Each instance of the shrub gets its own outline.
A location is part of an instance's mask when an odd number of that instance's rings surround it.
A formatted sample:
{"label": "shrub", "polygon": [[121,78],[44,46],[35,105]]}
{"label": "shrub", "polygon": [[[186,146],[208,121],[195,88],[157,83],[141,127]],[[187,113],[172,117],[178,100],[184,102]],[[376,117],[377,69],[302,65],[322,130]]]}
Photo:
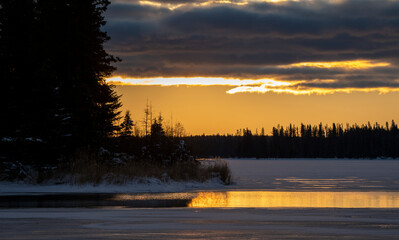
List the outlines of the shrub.
{"label": "shrub", "polygon": [[104,182],[114,184],[123,184],[130,181],[146,178],[156,178],[166,182],[170,180],[177,181],[193,181],[204,182],[213,178],[217,178],[225,184],[231,184],[231,173],[229,168],[227,162],[223,160],[203,161],[192,160],[183,162],[176,162],[172,164],[163,164],[158,162],[135,159],[126,155],[119,154],[117,158],[114,156],[105,156],[98,154],[89,154],[86,152],[81,152],[71,161],[70,168],[70,176],[74,184],[82,184],[89,183],[98,184]]}

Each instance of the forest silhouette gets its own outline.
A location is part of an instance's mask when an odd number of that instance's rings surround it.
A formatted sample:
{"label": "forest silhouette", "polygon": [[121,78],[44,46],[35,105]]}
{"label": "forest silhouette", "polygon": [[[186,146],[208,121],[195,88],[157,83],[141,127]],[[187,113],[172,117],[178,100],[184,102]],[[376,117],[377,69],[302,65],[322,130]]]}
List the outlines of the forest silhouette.
{"label": "forest silhouette", "polygon": [[354,125],[333,123],[332,125],[324,125],[321,123],[317,125],[305,124],[298,126],[291,124],[286,127],[281,126],[273,127],[271,136],[265,135],[263,128],[260,134],[254,134],[248,128],[239,130],[233,135],[188,136],[184,138],[187,143],[191,148],[192,154],[199,157],[217,157],[264,158],[395,158],[399,157],[399,131],[398,126],[393,119],[390,125],[387,121],[384,126],[377,123],[373,124]]}

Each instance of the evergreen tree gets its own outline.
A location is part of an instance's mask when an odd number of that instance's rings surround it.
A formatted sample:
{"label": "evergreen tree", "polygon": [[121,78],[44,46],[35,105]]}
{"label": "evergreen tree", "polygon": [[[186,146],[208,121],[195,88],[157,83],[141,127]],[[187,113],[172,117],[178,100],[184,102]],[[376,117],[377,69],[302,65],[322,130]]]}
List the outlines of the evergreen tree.
{"label": "evergreen tree", "polygon": [[[105,23],[103,15],[110,3],[108,0],[0,0],[0,75],[5,93],[1,102],[5,105],[3,109],[7,117],[1,119],[1,135],[13,140],[13,147],[8,156],[14,158],[26,159],[36,164],[50,163],[55,164],[54,160],[62,156],[66,157],[78,149],[84,148],[89,146],[94,149],[102,145],[108,137],[113,135],[118,126],[114,125],[119,115],[118,109],[121,105],[118,94],[104,81],[115,69],[111,64],[119,60],[104,51],[103,44],[110,38],[100,29]],[[44,145],[46,151],[40,151],[41,157],[35,154],[35,147],[28,147],[27,140],[35,139]],[[17,156],[21,152],[27,152],[28,156]]]}
{"label": "evergreen tree", "polygon": [[59,94],[59,106],[68,116],[62,119],[64,125],[63,129],[67,130],[66,135],[71,135],[72,147],[97,146],[101,144],[105,138],[113,134],[116,129],[114,122],[118,116],[117,110],[120,106],[119,99],[111,87],[105,83],[105,79],[116,69],[110,64],[118,60],[105,52],[102,44],[110,38],[100,29],[105,23],[103,14],[109,4],[108,0],[60,0],[56,1],[48,0],[38,1],[39,23],[41,29],[42,43],[45,50],[43,62],[48,66],[44,74],[57,83]]}
{"label": "evergreen tree", "polygon": [[158,118],[154,118],[151,127],[151,141],[152,145],[157,145],[161,144],[162,141],[165,136],[165,132],[163,128],[163,119],[161,115],[160,114]]}
{"label": "evergreen tree", "polygon": [[121,129],[121,136],[131,136],[134,124],[132,119],[131,118],[130,111],[126,111],[126,112],[120,127]]}
{"label": "evergreen tree", "polygon": [[165,153],[166,141],[165,132],[163,128],[163,119],[161,115],[159,115],[158,119],[154,118],[152,122],[150,136],[150,146],[149,146],[151,158],[149,159],[159,162],[165,160],[167,154]]}

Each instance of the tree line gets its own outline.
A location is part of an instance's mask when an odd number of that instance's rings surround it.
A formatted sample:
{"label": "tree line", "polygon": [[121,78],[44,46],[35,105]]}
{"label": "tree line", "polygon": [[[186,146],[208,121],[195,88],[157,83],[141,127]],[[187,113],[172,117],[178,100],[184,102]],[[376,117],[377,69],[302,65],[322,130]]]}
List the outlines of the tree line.
{"label": "tree line", "polygon": [[169,164],[174,164],[180,162],[184,162],[193,159],[186,149],[185,142],[181,140],[185,132],[183,125],[179,121],[173,122],[173,120],[166,121],[160,112],[156,117],[153,112],[151,104],[147,103],[144,109],[144,116],[141,121],[139,120],[134,121],[129,110],[126,111],[118,128],[113,139],[114,144],[110,145],[113,150],[116,151],[123,152],[135,157],[141,161],[146,161],[154,163]]}
{"label": "tree line", "polygon": [[199,157],[213,157],[217,156],[224,157],[261,158],[380,158],[399,158],[399,134],[398,125],[393,121],[384,125],[367,123],[362,125],[355,124],[351,125],[347,124],[334,123],[331,125],[324,125],[321,123],[317,125],[305,124],[298,126],[291,124],[285,127],[281,126],[273,127],[271,136],[265,135],[263,130],[260,134],[254,134],[248,128],[237,131],[237,135],[187,136],[184,139],[190,147],[192,154]]}
{"label": "tree line", "polygon": [[162,125],[163,129],[165,135],[169,137],[181,137],[186,135],[185,129],[182,123],[178,121],[173,121],[173,117],[171,116],[170,120],[165,120],[161,112],[157,116],[153,113],[152,104],[147,101],[147,103],[144,109],[144,116],[141,121],[139,120],[133,120],[131,114],[130,110],[126,110],[118,129],[115,133],[116,136],[128,136],[143,137],[151,135],[151,130],[153,123],[157,123]]}

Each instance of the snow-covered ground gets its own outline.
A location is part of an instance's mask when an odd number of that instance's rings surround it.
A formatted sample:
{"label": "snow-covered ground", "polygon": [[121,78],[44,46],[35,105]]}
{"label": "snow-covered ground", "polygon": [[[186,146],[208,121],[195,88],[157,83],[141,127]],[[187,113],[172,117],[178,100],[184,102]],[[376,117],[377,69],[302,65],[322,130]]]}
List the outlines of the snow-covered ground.
{"label": "snow-covered ground", "polygon": [[115,185],[105,184],[93,185],[89,184],[81,185],[77,185],[61,184],[57,185],[45,184],[35,185],[20,183],[0,182],[0,196],[15,195],[26,195],[49,194],[79,193],[152,193],[175,192],[180,192],[200,190],[209,190],[222,188],[224,186],[217,179],[203,183],[195,182],[178,182],[170,181],[165,183],[157,179],[153,179],[143,179],[139,181],[131,182],[124,185]]}
{"label": "snow-covered ground", "polygon": [[51,193],[109,193],[164,192],[178,192],[212,190],[280,190],[278,189],[311,190],[318,189],[346,191],[359,190],[369,190],[394,191],[399,190],[399,160],[356,160],[344,159],[340,160],[334,159],[293,159],[264,160],[242,159],[229,159],[228,162],[233,175],[233,185],[225,186],[216,180],[204,183],[188,182],[170,182],[164,183],[155,179],[143,179],[143,181],[132,182],[125,185],[113,185],[101,184],[96,186],[90,185],[34,185],[0,182],[0,195],[30,194]]}

